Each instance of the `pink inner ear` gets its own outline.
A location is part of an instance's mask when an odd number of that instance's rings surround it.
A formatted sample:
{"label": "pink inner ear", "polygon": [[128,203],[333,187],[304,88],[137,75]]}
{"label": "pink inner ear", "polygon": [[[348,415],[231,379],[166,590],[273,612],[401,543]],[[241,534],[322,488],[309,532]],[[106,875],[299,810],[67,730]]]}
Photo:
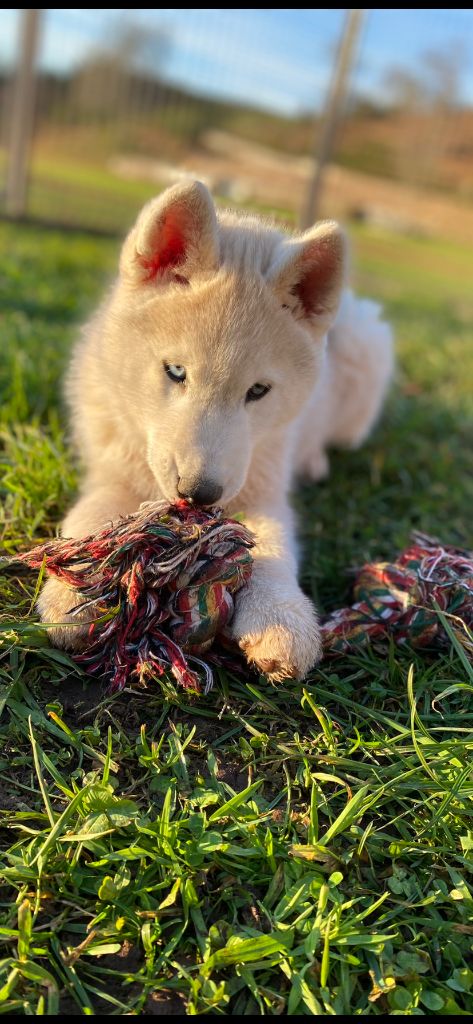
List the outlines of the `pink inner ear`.
{"label": "pink inner ear", "polygon": [[314,316],[326,313],[330,305],[330,296],[333,290],[339,268],[339,260],[336,252],[328,245],[322,246],[319,241],[315,255],[306,252],[301,269],[301,275],[299,280],[291,289],[291,293],[298,297],[307,316]]}
{"label": "pink inner ear", "polygon": [[[155,251],[150,257],[139,255],[139,262],[147,274],[146,280],[150,281],[161,275],[182,265],[186,259],[186,246],[182,223],[182,219],[175,215],[168,213],[164,223],[160,224],[156,236],[156,244]],[[188,283],[186,278],[178,274],[174,274],[175,279],[180,283]]]}

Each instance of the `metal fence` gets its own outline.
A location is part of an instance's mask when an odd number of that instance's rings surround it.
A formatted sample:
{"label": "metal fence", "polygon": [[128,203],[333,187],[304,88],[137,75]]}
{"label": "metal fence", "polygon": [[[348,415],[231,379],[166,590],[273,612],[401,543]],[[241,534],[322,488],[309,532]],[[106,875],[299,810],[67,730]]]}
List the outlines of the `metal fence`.
{"label": "metal fence", "polygon": [[[473,237],[473,115],[463,88],[471,54],[469,11],[428,12],[434,28],[432,48],[419,56],[405,44],[426,14],[423,10],[278,11],[250,10],[12,10],[2,12],[3,27],[0,42],[0,212],[102,230],[122,231],[146,198],[186,174],[206,180],[218,196],[232,204],[248,204],[306,224],[317,214],[364,218],[393,228]],[[387,32],[399,31],[399,65],[378,46],[382,19]]]}

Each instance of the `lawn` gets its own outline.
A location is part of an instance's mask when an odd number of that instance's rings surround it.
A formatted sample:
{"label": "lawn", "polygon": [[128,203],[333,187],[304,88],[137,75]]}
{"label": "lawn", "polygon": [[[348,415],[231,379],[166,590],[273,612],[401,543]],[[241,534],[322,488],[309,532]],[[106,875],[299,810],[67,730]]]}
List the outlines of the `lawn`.
{"label": "lawn", "polygon": [[[472,827],[473,669],[457,650],[422,654],[386,645],[322,663],[304,683],[269,684],[264,678],[238,678],[221,671],[210,695],[192,700],[167,680],[150,689],[110,698],[80,673],[66,655],[51,648],[33,613],[37,576],[4,565],[0,570],[0,739],[2,1010],[16,1014],[105,1013],[393,1015],[473,1013]],[[399,371],[386,412],[371,441],[358,454],[335,453],[330,481],[297,494],[303,543],[302,582],[325,611],[347,601],[351,569],[367,558],[392,555],[417,528],[472,547],[473,469],[473,376],[471,254],[462,246],[355,228],[356,282],[363,292],[382,299],[398,333]],[[116,241],[9,226],[0,228],[0,318],[2,341],[0,372],[0,468],[2,549],[8,554],[52,533],[76,488],[76,471],[67,445],[59,382],[78,323],[96,299],[116,264]]]}

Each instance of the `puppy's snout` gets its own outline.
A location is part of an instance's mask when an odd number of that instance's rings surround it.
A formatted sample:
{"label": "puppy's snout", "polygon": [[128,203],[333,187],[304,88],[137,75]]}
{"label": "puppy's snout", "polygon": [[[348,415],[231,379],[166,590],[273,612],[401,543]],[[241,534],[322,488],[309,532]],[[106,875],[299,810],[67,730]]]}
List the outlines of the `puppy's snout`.
{"label": "puppy's snout", "polygon": [[198,505],[213,505],[222,497],[223,489],[219,484],[212,480],[202,479],[195,481],[189,481],[184,478],[179,478],[177,490],[180,497],[189,499]]}

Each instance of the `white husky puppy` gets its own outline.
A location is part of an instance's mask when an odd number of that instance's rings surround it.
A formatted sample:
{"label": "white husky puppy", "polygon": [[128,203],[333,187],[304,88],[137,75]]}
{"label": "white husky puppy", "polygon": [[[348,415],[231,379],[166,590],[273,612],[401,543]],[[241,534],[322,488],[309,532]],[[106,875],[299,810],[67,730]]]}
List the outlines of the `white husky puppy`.
{"label": "white husky puppy", "polygon": [[[118,280],[76,346],[67,382],[74,436],[85,470],[80,497],[62,524],[63,536],[80,537],[137,510],[142,501],[185,496],[202,505],[222,505],[230,515],[241,512],[256,538],[253,573],[249,585],[238,594],[232,630],[248,659],[272,678],[303,677],[321,655],[316,609],[298,586],[296,545],[288,492],[295,474],[318,480],[328,472],[326,449],[331,445],[356,446],[365,438],[378,414],[392,370],[391,329],[379,319],[377,306],[343,291],[346,243],[338,225],[328,220],[293,238],[256,217],[216,212],[209,192],[199,181],[174,186],[145,206],[124,244]],[[39,599],[39,609],[56,643],[69,648],[81,643],[86,629],[70,618],[71,593],[65,585],[50,578]]]}

